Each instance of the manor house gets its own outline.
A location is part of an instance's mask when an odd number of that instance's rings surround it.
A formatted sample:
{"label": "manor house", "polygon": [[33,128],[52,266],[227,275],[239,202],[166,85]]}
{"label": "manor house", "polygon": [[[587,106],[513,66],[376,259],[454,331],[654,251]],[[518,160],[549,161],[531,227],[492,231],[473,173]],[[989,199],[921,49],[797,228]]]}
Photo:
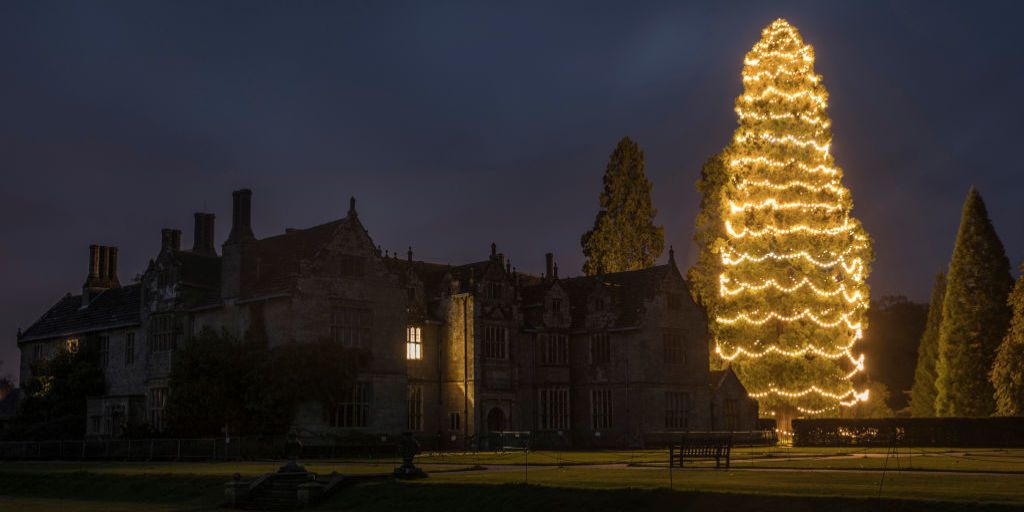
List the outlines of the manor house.
{"label": "manor house", "polygon": [[137,281],[123,286],[118,275],[118,247],[90,246],[87,274],[81,293],[64,296],[18,337],[23,382],[31,377],[33,362],[92,343],[107,380],[107,394],[88,399],[87,434],[94,437],[117,437],[128,424],[147,423],[158,432],[166,426],[163,415],[175,347],[207,326],[242,337],[257,322],[272,345],[325,339],[370,351],[371,359],[339,403],[306,403],[292,422],[306,436],[360,432],[371,434],[410,431],[448,447],[462,447],[488,432],[529,431],[563,447],[639,447],[660,434],[685,431],[753,430],[758,408],[731,371],[713,372],[709,369],[707,318],[693,300],[670,251],[667,263],[646,269],[587,277],[560,278],[553,256],[547,253],[543,276],[519,273],[493,243],[481,261],[452,266],[415,260],[411,249],[404,255],[382,253],[362,223],[353,198],[345,218],[264,238],[255,237],[251,224],[251,190],[234,191],[230,234],[217,252],[213,214],[195,213],[193,247],[182,248],[180,229],[163,229],[161,248]]}

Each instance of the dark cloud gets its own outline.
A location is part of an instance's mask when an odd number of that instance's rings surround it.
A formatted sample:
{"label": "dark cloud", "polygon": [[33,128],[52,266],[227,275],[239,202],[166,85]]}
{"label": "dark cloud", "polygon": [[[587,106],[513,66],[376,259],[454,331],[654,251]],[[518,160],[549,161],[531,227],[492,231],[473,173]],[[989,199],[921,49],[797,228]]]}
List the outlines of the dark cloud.
{"label": "dark cloud", "polygon": [[716,2],[689,6],[673,2],[486,2],[238,2],[5,3],[0,9],[0,145],[2,240],[0,262],[7,291],[0,300],[0,356],[14,372],[17,358],[13,335],[84,279],[88,243],[120,245],[125,279],[141,271],[158,246],[160,227],[181,227],[188,240],[193,210],[216,211],[222,240],[226,230],[231,189],[253,187],[255,228],[262,236],[343,216],[349,195],[358,195],[361,215],[377,241],[392,250],[412,245],[423,259],[458,262],[485,256],[493,239],[521,269],[539,271],[544,251],[556,251],[564,273],[580,267],[578,236],[592,221],[605,160],[620,136],[628,134],[643,145],[668,241],[681,257],[692,258],[690,235],[697,202],[693,186],[701,163],[730,139],[742,57],[773,18],[787,17],[815,47],[831,100],[836,152],[862,220],[876,241],[877,259],[871,281],[875,294],[903,294],[924,301],[933,273],[944,267],[951,249],[963,196],[971,183],[979,187],[1014,262],[1024,255],[1018,152],[1024,76],[1016,34],[1022,9],[1016,3],[868,2]]}

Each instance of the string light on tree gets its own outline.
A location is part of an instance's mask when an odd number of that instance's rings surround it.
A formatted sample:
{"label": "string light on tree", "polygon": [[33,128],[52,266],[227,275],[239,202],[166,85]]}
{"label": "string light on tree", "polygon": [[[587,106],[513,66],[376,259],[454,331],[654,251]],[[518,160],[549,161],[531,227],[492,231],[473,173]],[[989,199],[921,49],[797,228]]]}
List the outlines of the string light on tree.
{"label": "string light on tree", "polygon": [[814,68],[814,52],[792,25],[780,19],[768,26],[744,60],[743,90],[735,105],[739,125],[723,159],[731,179],[721,195],[724,236],[712,248],[721,256],[718,297],[712,307],[716,356],[730,363],[762,408],[780,419],[780,428],[787,429],[790,417],[831,413],[868,399],[868,392],[857,388],[853,381],[865,367],[864,355],[855,353],[856,343],[863,338],[870,291],[865,283],[872,257],[871,243],[858,220],[850,215],[853,205],[849,191],[842,185],[842,170],[835,164],[827,109],[828,94]]}

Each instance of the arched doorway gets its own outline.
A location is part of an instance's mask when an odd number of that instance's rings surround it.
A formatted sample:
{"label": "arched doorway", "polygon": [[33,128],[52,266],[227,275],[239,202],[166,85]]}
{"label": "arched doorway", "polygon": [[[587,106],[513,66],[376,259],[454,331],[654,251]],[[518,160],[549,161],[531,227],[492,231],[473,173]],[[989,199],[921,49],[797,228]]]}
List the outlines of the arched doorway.
{"label": "arched doorway", "polygon": [[487,430],[491,432],[497,432],[505,430],[505,415],[503,411],[500,407],[494,407],[488,412],[486,422]]}

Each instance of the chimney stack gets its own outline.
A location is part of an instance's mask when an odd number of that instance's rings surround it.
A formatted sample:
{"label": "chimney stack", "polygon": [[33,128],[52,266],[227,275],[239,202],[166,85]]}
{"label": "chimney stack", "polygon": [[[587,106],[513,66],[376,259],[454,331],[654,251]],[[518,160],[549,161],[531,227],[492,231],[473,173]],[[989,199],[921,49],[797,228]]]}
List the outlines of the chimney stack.
{"label": "chimney stack", "polygon": [[194,215],[194,240],[192,252],[198,254],[216,256],[216,250],[214,245],[215,231],[214,232],[215,216],[213,213],[208,213],[196,212]]}
{"label": "chimney stack", "polygon": [[100,278],[99,256],[100,252],[100,246],[94,244],[89,246],[89,269],[87,277],[87,280],[83,286],[83,288],[99,288],[101,283]]}
{"label": "chimney stack", "polygon": [[550,279],[551,278],[557,277],[554,270],[554,258],[553,253],[545,253],[545,276]]}
{"label": "chimney stack", "polygon": [[181,231],[177,229],[165,228],[161,230],[161,251],[171,250],[176,251],[180,250],[180,245]]}
{"label": "chimney stack", "polygon": [[93,244],[89,246],[89,269],[86,282],[83,284],[82,307],[86,307],[97,294],[109,288],[116,288],[120,286],[117,273],[118,251],[117,247],[110,247]]}
{"label": "chimney stack", "polygon": [[252,191],[249,189],[242,189],[233,192],[233,206],[232,227],[229,235],[228,242],[238,242],[253,239],[254,237],[251,226],[251,201]]}
{"label": "chimney stack", "polygon": [[118,247],[107,247],[108,252],[106,276],[106,286],[109,288],[116,288],[120,287],[118,275]]}

